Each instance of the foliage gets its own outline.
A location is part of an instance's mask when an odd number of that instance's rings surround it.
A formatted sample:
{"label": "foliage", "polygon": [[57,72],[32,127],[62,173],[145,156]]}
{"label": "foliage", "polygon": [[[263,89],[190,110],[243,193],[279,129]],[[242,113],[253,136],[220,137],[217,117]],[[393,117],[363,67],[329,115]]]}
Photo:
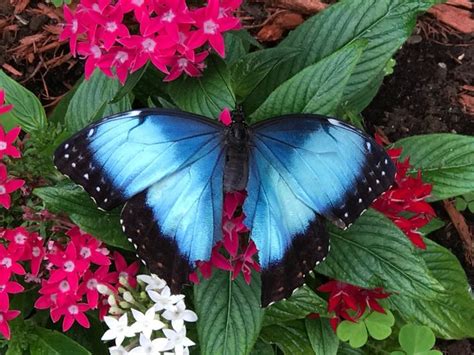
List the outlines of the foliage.
{"label": "foliage", "polygon": [[[386,195],[387,206],[377,205],[362,216],[346,232],[330,226],[331,252],[292,296],[265,309],[260,308],[260,280],[252,243],[232,245],[228,237],[213,249],[214,260],[200,264],[192,279],[196,283],[185,299],[200,319],[185,335],[173,334],[175,343],[196,344],[201,354],[314,354],[361,353],[382,347],[393,354],[438,354],[433,348],[436,336],[443,339],[457,339],[474,336],[474,303],[466,276],[459,262],[451,252],[429,239],[429,233],[443,225],[427,202],[458,196],[458,208],[470,208],[474,186],[474,138],[452,134],[429,134],[402,139],[390,146],[402,179]],[[135,260],[131,246],[120,229],[118,210],[100,212],[85,193],[55,171],[50,156],[59,143],[82,128],[102,117],[148,104],[177,108],[216,119],[225,108],[232,109],[241,103],[252,122],[291,112],[306,112],[357,118],[375,95],[383,80],[394,68],[393,54],[410,35],[417,15],[436,2],[428,0],[342,0],[305,22],[274,48],[262,48],[245,29],[225,33],[225,58],[209,53],[203,75],[198,77],[183,76],[169,83],[163,81],[165,75],[151,64],[142,66],[118,80],[113,71],[90,71],[59,104],[49,117],[34,94],[0,71],[0,87],[6,91],[6,103],[14,105],[3,113],[0,101],[0,122],[7,132],[19,124],[26,134],[7,142],[21,148],[23,157],[1,155],[8,170],[5,181],[25,181],[25,186],[8,191],[9,204],[0,209],[1,233],[21,226],[52,244],[66,245],[70,237],[64,233],[76,225],[108,246],[108,250],[119,249],[132,264]],[[94,312],[87,311],[90,329],[86,334],[78,324],[63,333],[49,318],[48,313],[33,307],[43,285],[32,284],[28,292],[17,294],[8,309],[22,311],[8,316],[12,319],[0,324],[0,333],[8,335],[2,325],[9,324],[12,336],[8,344],[8,353],[65,353],[63,349],[73,349],[77,354],[100,353],[106,348],[100,340],[106,330]],[[131,304],[145,314],[149,290],[136,291],[130,284],[118,286],[114,297],[101,297],[117,314],[130,313]],[[237,205],[233,205],[227,219],[240,235],[247,233]],[[128,346],[145,347],[150,338],[123,342]],[[11,278],[22,287],[29,286],[21,272]],[[328,296],[324,288],[329,279],[337,285]],[[212,46],[222,54],[222,47],[214,42]],[[18,260],[29,268],[30,259]],[[402,200],[393,197],[408,192]],[[400,345],[393,345],[397,333]],[[212,267],[221,268],[211,275]],[[376,298],[388,298],[379,304]]]}

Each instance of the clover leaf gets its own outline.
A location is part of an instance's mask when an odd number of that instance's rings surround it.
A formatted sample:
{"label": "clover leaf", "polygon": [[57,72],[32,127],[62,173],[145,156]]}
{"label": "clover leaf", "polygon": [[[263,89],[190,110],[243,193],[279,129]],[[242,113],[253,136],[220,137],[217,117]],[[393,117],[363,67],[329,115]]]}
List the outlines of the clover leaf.
{"label": "clover leaf", "polygon": [[412,324],[407,324],[402,327],[399,334],[399,342],[403,351],[397,351],[391,352],[391,355],[442,355],[442,352],[435,350],[431,350],[434,345],[436,340],[433,331],[429,327]]}

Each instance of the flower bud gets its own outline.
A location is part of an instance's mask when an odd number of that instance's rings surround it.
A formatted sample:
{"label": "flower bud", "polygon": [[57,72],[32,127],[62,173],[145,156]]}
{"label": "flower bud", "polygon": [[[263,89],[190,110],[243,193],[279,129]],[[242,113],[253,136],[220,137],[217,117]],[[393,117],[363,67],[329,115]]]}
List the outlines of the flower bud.
{"label": "flower bud", "polygon": [[128,291],[127,291],[123,293],[123,298],[126,302],[133,303],[134,303],[135,300],[134,299],[133,295]]}

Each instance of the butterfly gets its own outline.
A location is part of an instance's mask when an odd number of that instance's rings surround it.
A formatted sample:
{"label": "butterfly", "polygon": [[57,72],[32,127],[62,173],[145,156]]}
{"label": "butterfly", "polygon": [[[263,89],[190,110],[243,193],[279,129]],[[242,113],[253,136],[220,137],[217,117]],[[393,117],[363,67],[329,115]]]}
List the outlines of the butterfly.
{"label": "butterfly", "polygon": [[329,237],[324,226],[325,218],[341,228],[347,228],[394,182],[395,168],[389,156],[373,139],[357,128],[333,118],[310,114],[291,114],[248,125],[239,109],[233,112],[231,125],[227,126],[202,116],[176,110],[154,108],[130,111],[107,117],[86,127],[59,146],[55,152],[54,163],[60,171],[85,189],[101,209],[110,210],[125,203],[121,215],[122,229],[137,248],[137,253],[150,270],[166,280],[174,293],[179,292],[198,262],[209,259],[213,245],[222,238],[222,217],[224,193],[246,189],[248,196],[242,207],[251,238],[257,246],[259,262],[262,268],[262,307],[290,296],[292,291],[303,284],[305,275],[327,256],[330,248]]}

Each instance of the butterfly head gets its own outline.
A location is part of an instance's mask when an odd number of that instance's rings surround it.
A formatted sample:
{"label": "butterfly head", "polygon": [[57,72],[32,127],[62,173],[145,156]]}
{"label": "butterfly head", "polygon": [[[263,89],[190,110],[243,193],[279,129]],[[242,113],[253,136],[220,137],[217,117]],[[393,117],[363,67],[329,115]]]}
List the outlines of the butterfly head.
{"label": "butterfly head", "polygon": [[248,141],[248,127],[245,121],[243,110],[241,106],[237,106],[237,108],[231,113],[232,119],[232,123],[228,126],[226,136],[228,144],[238,146],[244,146]]}

